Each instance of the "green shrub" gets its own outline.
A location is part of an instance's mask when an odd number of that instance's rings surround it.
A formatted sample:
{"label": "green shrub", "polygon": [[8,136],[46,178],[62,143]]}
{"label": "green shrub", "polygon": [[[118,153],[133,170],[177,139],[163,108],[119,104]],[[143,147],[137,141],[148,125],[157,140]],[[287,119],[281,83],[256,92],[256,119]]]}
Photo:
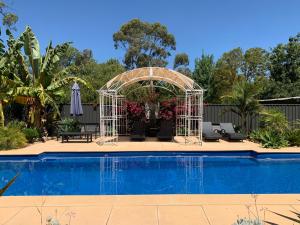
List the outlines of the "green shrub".
{"label": "green shrub", "polygon": [[25,135],[26,138],[29,143],[33,143],[36,139],[40,138],[40,131],[39,133],[38,129],[34,128],[24,128],[22,131]]}
{"label": "green shrub", "polygon": [[19,129],[12,127],[2,127],[4,128],[0,128],[0,149],[2,150],[6,150],[10,149],[19,148],[26,146],[27,141],[24,133]]}
{"label": "green shrub", "polygon": [[274,131],[278,133],[283,133],[287,131],[288,127],[288,121],[285,115],[280,111],[276,109],[264,109],[260,114],[261,116],[260,120],[262,128]]}
{"label": "green shrub", "polygon": [[254,131],[250,134],[250,138],[252,141],[261,143],[264,148],[278,148],[287,147],[289,143],[286,139],[284,135],[278,133],[278,132],[270,130],[263,129],[259,129],[259,130]]}
{"label": "green shrub", "polygon": [[80,131],[80,124],[78,120],[71,118],[66,118],[62,119],[59,123],[59,128],[58,126],[59,132],[73,132]]}
{"label": "green shrub", "polygon": [[9,128],[14,128],[22,131],[24,129],[28,126],[27,125],[24,121],[15,120],[10,122],[7,124],[8,129]]}
{"label": "green shrub", "polygon": [[286,140],[288,141],[290,146],[300,146],[300,129],[294,129],[289,131],[284,135],[286,136]]}
{"label": "green shrub", "polygon": [[245,219],[239,219],[232,225],[263,225],[263,224],[260,220],[256,219],[255,220],[247,219],[243,218]]}

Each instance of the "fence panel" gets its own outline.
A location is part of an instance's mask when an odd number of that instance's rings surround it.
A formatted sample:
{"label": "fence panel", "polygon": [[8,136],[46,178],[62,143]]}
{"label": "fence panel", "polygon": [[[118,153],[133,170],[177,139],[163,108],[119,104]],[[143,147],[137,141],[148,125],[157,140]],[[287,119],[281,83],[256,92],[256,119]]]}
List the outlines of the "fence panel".
{"label": "fence panel", "polygon": [[[236,125],[240,126],[241,122],[240,117],[231,111],[229,110],[234,106],[232,105],[214,104],[204,105],[203,114],[203,121],[210,121],[213,123],[218,124],[221,122],[230,122]],[[263,107],[270,108],[275,108],[282,111],[290,122],[295,120],[300,119],[300,104],[267,104]],[[83,123],[99,123],[99,105],[83,104],[83,115],[78,117],[79,121]],[[258,127],[259,123],[259,116],[254,116],[251,118],[247,118],[248,122],[249,129],[254,129]],[[70,104],[62,106],[61,117],[70,117]]]}

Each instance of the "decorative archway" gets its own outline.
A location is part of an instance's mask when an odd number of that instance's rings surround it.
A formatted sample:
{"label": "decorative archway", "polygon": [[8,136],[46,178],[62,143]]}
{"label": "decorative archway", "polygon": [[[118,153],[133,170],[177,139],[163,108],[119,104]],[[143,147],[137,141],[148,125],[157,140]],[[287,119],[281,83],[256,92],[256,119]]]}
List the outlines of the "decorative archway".
{"label": "decorative archway", "polygon": [[99,95],[100,115],[100,137],[99,142],[100,144],[109,143],[114,143],[118,142],[118,136],[127,134],[127,122],[126,113],[123,109],[123,105],[126,99],[121,93],[123,89],[133,84],[138,83],[144,86],[152,86],[164,88],[168,85],[174,89],[179,89],[181,93],[177,95],[176,122],[176,135],[185,143],[195,143],[202,144],[202,125],[203,103],[203,89],[195,82],[190,78],[176,71],[160,67],[145,67],[127,71],[118,75],[109,81],[98,91]]}

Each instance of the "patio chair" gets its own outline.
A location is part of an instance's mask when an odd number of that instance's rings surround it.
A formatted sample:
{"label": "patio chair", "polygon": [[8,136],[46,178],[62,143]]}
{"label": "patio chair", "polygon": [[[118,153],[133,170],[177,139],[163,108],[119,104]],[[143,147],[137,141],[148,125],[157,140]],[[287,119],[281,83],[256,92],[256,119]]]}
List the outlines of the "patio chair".
{"label": "patio chair", "polygon": [[218,132],[217,134],[217,130],[214,130],[211,122],[203,122],[203,126],[202,135],[205,140],[212,141],[219,141],[220,137],[221,139],[222,137]]}
{"label": "patio chair", "polygon": [[157,134],[157,138],[162,141],[169,141],[173,140],[173,125],[172,121],[162,121],[160,125],[160,129],[158,133]]}
{"label": "patio chair", "polygon": [[145,139],[145,123],[141,121],[134,121],[132,125],[131,136],[130,135],[131,140],[138,141],[144,141]]}
{"label": "patio chair", "polygon": [[85,133],[86,132],[91,132],[93,133],[95,138],[97,138],[97,137],[100,132],[100,128],[99,123],[84,123],[83,125]]}
{"label": "patio chair", "polygon": [[232,124],[233,123],[220,123],[221,134],[226,138],[230,139],[228,140],[242,141],[246,139],[246,136],[240,133],[235,132],[234,128]]}

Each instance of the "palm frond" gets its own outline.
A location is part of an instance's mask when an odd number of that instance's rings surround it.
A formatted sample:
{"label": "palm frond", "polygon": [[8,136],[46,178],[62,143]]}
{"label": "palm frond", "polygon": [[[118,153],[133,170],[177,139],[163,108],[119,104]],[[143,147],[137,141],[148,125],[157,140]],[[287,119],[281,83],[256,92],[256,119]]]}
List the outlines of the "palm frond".
{"label": "palm frond", "polygon": [[3,195],[6,190],[7,192],[7,190],[15,181],[19,175],[20,174],[16,174],[4,187],[0,189],[0,196],[2,196]]}

